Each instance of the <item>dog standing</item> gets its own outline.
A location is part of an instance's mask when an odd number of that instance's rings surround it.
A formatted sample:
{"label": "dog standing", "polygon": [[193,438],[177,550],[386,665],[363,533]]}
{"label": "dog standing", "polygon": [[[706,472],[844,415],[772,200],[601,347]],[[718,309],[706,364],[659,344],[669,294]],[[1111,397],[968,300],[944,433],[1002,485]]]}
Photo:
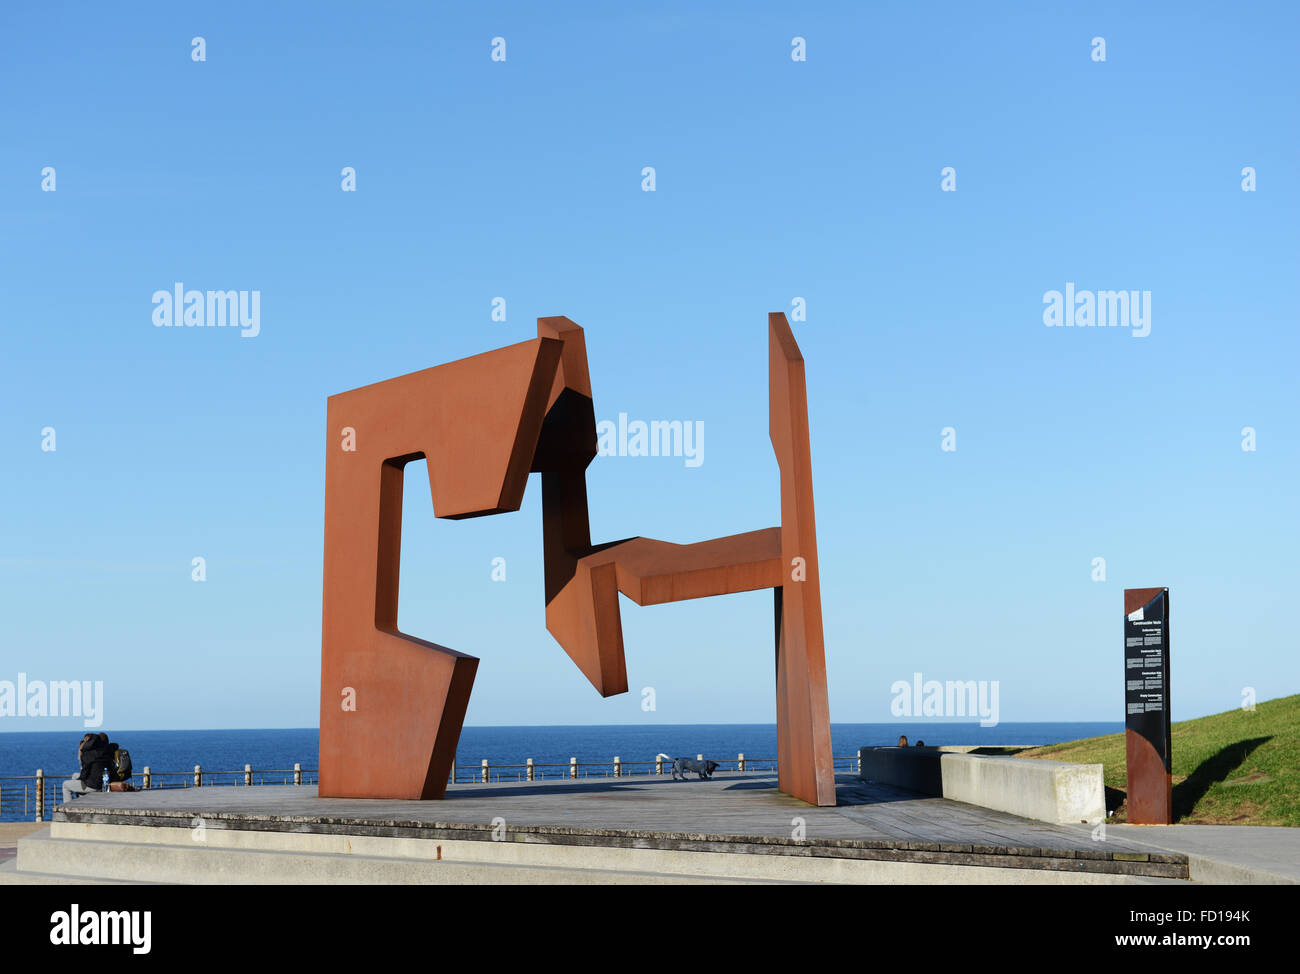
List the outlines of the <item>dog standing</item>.
{"label": "dog standing", "polygon": [[672,762],[672,776],[674,780],[686,780],[686,772],[697,772],[700,779],[711,779],[712,775],[718,766],[717,762],[710,760],[702,761],[686,757],[673,758],[666,754],[662,753],[657,755],[657,759],[664,759]]}

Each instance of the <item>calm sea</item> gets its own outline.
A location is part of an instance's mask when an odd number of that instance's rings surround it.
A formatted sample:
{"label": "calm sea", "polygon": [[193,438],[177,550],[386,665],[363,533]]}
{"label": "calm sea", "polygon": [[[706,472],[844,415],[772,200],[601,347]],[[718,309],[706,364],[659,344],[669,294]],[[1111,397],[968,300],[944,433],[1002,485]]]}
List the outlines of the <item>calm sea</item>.
{"label": "calm sea", "polygon": [[[512,726],[463,728],[457,754],[457,765],[479,765],[484,758],[492,765],[524,763],[530,756],[538,764],[567,764],[572,756],[582,763],[610,763],[617,754],[625,762],[653,760],[660,751],[676,756],[701,754],[716,760],[733,760],[742,751],[748,760],[770,759],[776,755],[776,725],[708,725]],[[258,770],[287,770],[296,763],[314,771],[318,760],[318,729],[111,731],[113,740],[130,751],[137,772],[147,765],[155,772],[191,770],[197,763],[207,771],[239,771],[247,764]],[[900,733],[931,745],[1044,744],[1121,732],[1122,722],[1052,723],[1003,723],[988,729],[975,724],[912,722],[882,724],[831,724],[835,757],[852,757],[861,746],[896,744]],[[77,771],[76,748],[82,733],[72,732],[0,733],[0,776],[30,776],[40,767],[47,776],[69,776]]]}

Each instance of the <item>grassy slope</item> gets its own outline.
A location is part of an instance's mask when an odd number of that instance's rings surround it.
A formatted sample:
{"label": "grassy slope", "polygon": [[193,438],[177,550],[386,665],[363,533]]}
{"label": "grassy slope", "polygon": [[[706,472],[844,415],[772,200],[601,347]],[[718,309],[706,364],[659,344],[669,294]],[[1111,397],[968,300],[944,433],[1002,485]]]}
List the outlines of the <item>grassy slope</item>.
{"label": "grassy slope", "polygon": [[[1172,767],[1174,818],[1181,823],[1300,826],[1300,694],[1258,704],[1254,712],[1237,710],[1172,724]],[[1103,764],[1105,785],[1121,792],[1126,788],[1125,741],[1123,733],[1036,748],[1018,754],[1022,757]],[[1111,821],[1124,821],[1125,808],[1121,804]],[[1116,802],[1108,795],[1108,809]]]}

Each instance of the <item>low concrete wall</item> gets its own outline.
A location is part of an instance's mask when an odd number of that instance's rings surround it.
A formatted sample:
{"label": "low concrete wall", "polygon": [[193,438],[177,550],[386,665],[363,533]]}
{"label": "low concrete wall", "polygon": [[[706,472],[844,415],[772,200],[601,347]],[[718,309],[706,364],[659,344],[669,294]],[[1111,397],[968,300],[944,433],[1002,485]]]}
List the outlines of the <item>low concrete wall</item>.
{"label": "low concrete wall", "polygon": [[1060,824],[1098,823],[1106,819],[1102,764],[1089,765],[1028,759],[942,752],[929,748],[869,747],[860,749],[861,778],[985,807],[1033,819]]}
{"label": "low concrete wall", "polygon": [[929,795],[943,795],[942,776],[940,764],[943,753],[936,749],[899,747],[865,747],[860,750],[860,778],[907,789]]}

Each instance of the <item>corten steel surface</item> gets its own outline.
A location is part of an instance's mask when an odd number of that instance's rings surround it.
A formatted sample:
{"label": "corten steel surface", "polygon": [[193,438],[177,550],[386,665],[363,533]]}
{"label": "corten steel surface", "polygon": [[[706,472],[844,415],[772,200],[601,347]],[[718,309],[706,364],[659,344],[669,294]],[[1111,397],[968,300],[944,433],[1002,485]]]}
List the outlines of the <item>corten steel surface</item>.
{"label": "corten steel surface", "polygon": [[627,692],[619,593],[644,606],[767,588],[774,589],[779,789],[815,805],[835,805],[803,361],[784,314],[769,315],[770,433],[780,472],[781,526],[685,545],[639,537],[592,545],[584,473],[598,449],[583,329],[565,317],[539,318],[539,338],[330,397],[328,405],[319,795],[333,797],[440,798],[445,791],[478,659],[397,631],[403,468],[408,461],[426,458],[435,517],[460,518],[518,510],[529,472],[542,473],[546,627],[602,696]]}

